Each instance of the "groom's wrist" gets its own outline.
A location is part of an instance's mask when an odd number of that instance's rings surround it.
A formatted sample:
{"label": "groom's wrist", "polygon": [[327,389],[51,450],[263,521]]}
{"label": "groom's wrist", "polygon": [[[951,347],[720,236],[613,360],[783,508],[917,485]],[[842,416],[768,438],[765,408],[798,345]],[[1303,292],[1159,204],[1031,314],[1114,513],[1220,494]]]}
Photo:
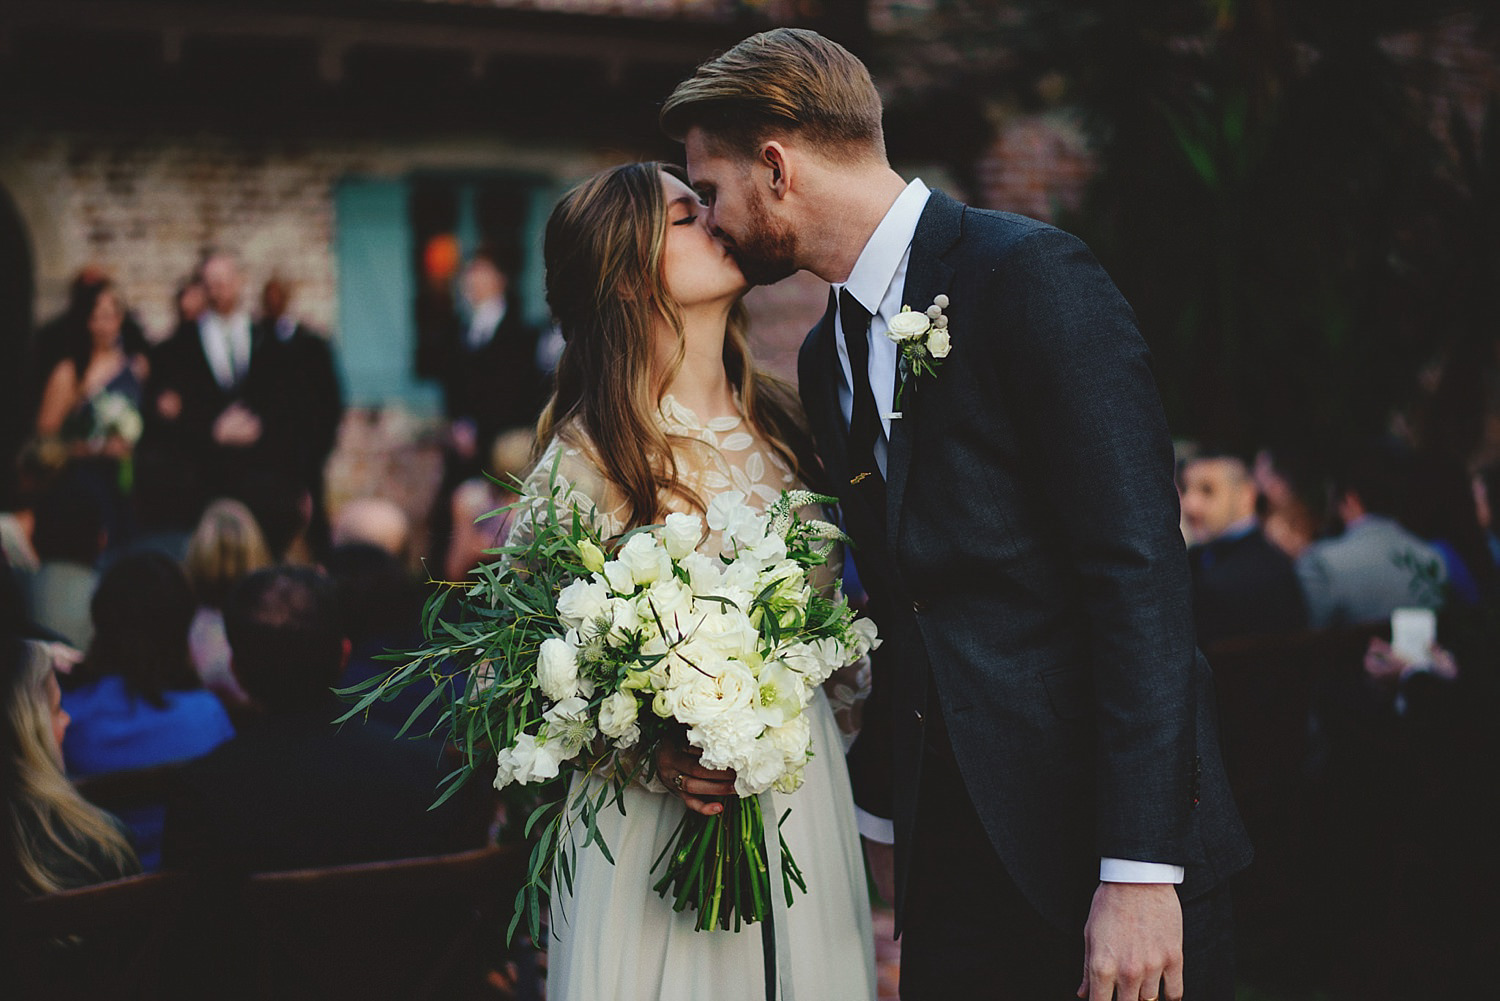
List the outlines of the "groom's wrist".
{"label": "groom's wrist", "polygon": [[894,825],[891,819],[879,817],[855,805],[855,811],[858,830],[861,835],[868,840],[882,844],[894,844]]}
{"label": "groom's wrist", "polygon": [[1102,858],[1100,865],[1100,882],[1142,883],[1160,883],[1179,884],[1183,882],[1185,875],[1184,866],[1113,858]]}

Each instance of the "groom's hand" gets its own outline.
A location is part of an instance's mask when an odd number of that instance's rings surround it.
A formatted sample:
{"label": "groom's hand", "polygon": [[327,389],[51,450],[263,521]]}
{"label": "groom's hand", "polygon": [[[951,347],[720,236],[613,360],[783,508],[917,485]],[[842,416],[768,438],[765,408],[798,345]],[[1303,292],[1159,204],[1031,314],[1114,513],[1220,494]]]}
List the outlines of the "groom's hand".
{"label": "groom's hand", "polygon": [[707,797],[735,796],[735,773],[731,770],[714,770],[703,767],[699,761],[702,751],[689,745],[678,745],[668,738],[659,745],[656,754],[657,775],[661,782],[691,810],[707,816],[715,815],[723,811],[723,804]]}
{"label": "groom's hand", "polygon": [[1180,1001],[1183,997],[1183,929],[1181,907],[1173,884],[1102,882],[1095,894],[1085,930],[1084,976],[1076,995],[1089,1001],[1148,1001],[1160,997],[1164,1001]]}

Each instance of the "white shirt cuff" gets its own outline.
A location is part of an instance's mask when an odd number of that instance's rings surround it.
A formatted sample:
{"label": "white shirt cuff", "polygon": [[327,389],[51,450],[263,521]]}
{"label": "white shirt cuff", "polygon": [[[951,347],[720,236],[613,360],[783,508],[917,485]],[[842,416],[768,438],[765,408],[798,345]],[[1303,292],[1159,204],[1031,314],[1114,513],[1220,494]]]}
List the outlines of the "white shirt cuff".
{"label": "white shirt cuff", "polygon": [[1176,865],[1110,858],[1102,858],[1100,865],[1100,881],[1105,882],[1140,883],[1162,883],[1179,884],[1183,882],[1185,875],[1185,867]]}
{"label": "white shirt cuff", "polygon": [[894,843],[894,825],[892,819],[882,818],[868,812],[856,806],[855,810],[858,830],[863,837],[873,842],[890,845]]}

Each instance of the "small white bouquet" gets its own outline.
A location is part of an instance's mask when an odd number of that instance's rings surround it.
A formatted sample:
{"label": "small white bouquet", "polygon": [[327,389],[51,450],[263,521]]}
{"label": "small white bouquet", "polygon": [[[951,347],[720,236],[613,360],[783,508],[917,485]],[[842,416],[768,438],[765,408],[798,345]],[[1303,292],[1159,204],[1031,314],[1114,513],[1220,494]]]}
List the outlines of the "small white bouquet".
{"label": "small white bouquet", "polygon": [[138,443],[143,430],[143,420],[141,414],[129,397],[119,392],[107,391],[96,395],[90,402],[93,420],[88,436],[91,443],[101,445],[112,437],[119,437],[132,447]]}
{"label": "small white bouquet", "polygon": [[[773,890],[760,792],[794,792],[813,750],[807,708],[820,684],[879,644],[873,622],[855,617],[843,597],[822,595],[811,579],[842,535],[832,524],[796,517],[800,508],[833,500],[806,492],[786,492],[766,512],[756,512],[737,491],[712,497],[704,517],[679,513],[606,544],[567,495],[554,494],[534,503],[529,541],[497,551],[502,559],[481,567],[479,584],[450,584],[430,602],[426,618],[429,645],[408,655],[393,673],[343,693],[358,700],[349,716],[423,678],[434,686],[413,720],[463,676],[463,688],[442,718],[467,760],[444,798],[487,759],[496,761],[496,787],[546,783],[577,770],[606,778],[597,796],[580,789],[538,809],[527,825],[528,835],[544,816],[511,930],[525,913],[535,935],[550,867],[571,885],[575,828],[613,860],[596,824],[600,811],[620,803],[626,784],[655,781],[654,749],[663,741],[683,738],[702,751],[703,766],[735,770],[737,795],[714,817],[689,811],[651,871],[662,873],[654,888],[678,909],[696,908],[698,929],[736,928],[769,915]],[[781,842],[781,886],[790,905],[795,885],[806,891],[799,869]],[[724,542],[717,558],[698,551],[706,523]],[[442,614],[446,596],[461,593],[459,620]]]}

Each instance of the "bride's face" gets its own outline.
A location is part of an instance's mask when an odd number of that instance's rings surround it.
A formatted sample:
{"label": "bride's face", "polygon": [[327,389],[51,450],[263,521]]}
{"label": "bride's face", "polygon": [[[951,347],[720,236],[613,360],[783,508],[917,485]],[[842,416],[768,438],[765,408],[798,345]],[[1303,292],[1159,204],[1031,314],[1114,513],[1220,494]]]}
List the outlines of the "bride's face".
{"label": "bride's face", "polygon": [[661,258],[662,277],[667,290],[682,308],[733,301],[748,288],[748,283],[723,243],[710,232],[702,201],[684,181],[663,172],[662,182],[667,208],[667,230]]}

